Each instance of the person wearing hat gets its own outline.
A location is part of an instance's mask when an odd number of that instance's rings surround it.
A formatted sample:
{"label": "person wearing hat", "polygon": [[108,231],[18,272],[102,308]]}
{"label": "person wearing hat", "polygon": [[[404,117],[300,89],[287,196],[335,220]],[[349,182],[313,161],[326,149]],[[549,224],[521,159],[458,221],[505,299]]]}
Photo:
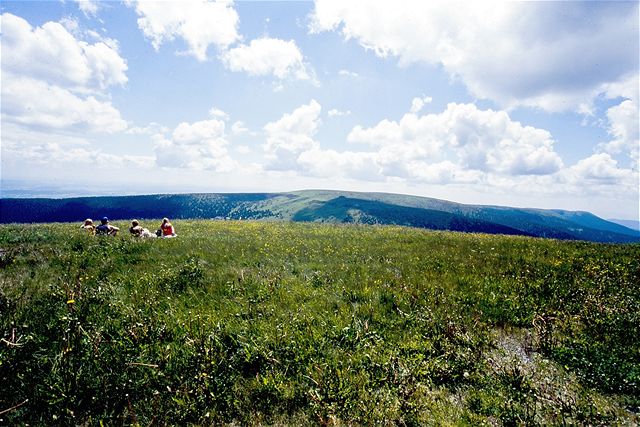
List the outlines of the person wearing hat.
{"label": "person wearing hat", "polygon": [[109,235],[114,236],[118,233],[119,229],[118,227],[113,226],[109,224],[109,221],[107,217],[103,217],[101,220],[101,224],[96,227],[96,234],[101,235]]}
{"label": "person wearing hat", "polygon": [[129,228],[130,234],[136,237],[151,238],[156,237],[154,234],[150,233],[150,231],[146,228],[144,228],[140,225],[138,220],[134,219],[131,223],[131,227]]}
{"label": "person wearing hat", "polygon": [[80,228],[84,230],[90,235],[94,235],[95,233],[96,228],[94,224],[93,223],[92,219],[89,218],[84,221],[84,223]]}

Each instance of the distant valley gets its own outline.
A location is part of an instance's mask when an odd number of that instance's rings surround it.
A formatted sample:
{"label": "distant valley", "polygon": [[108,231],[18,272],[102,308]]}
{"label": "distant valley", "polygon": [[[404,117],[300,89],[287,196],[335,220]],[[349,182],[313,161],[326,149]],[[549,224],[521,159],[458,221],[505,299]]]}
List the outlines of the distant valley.
{"label": "distant valley", "polygon": [[307,190],[287,193],[217,193],[67,198],[59,199],[33,198],[12,198],[0,199],[0,223],[71,222],[106,216],[113,220],[169,217],[173,219],[199,218],[214,219],[243,219],[368,224],[390,224],[440,230],[520,235],[551,238],[620,243],[640,242],[640,232],[616,223],[602,219],[588,212],[518,208],[461,204],[432,198],[383,193],[367,193],[321,190]]}

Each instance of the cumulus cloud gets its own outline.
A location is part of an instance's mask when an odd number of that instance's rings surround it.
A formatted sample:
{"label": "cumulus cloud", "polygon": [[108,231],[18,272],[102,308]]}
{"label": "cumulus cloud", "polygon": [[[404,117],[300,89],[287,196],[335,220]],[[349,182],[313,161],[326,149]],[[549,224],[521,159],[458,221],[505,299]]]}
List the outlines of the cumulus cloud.
{"label": "cumulus cloud", "polygon": [[505,111],[481,110],[472,104],[449,104],[446,110],[438,114],[417,115],[408,112],[398,121],[383,120],[371,128],[353,127],[346,140],[355,148],[359,145],[365,148],[339,151],[324,148],[314,139],[320,125],[321,105],[313,100],[274,122],[268,123],[264,128],[267,138],[264,148],[268,162],[265,169],[296,172],[316,176],[341,176],[372,181],[392,179],[402,179],[413,182],[448,183],[480,183],[490,175],[510,177],[553,175],[563,167],[562,161],[553,148],[554,140],[548,131],[523,125],[512,120]]}
{"label": "cumulus cloud", "polygon": [[319,147],[319,143],[313,139],[321,122],[320,118],[321,106],[316,100],[311,100],[309,104],[300,106],[291,113],[284,114],[279,120],[267,123],[264,127],[267,138],[264,148],[268,162],[265,169],[273,170],[293,170],[300,169],[297,161],[300,154],[311,149]]}
{"label": "cumulus cloud", "polygon": [[39,27],[33,27],[23,18],[5,12],[2,16],[2,72],[46,81],[51,84],[77,91],[99,91],[113,85],[124,85],[127,81],[127,63],[119,54],[117,43],[112,40],[99,41],[93,44],[77,39],[61,24],[56,22],[48,22]]}
{"label": "cumulus cloud", "polygon": [[[138,26],[157,51],[163,43],[181,38],[188,46],[186,53],[193,56],[200,61],[206,61],[208,48],[212,46],[218,47],[218,56],[227,69],[236,72],[244,72],[253,76],[273,76],[281,80],[289,78],[299,80],[309,80],[317,84],[312,68],[304,62],[304,56],[293,39],[289,41],[267,37],[255,39],[248,43],[230,47],[242,39],[238,31],[239,18],[232,1],[220,0],[191,0],[180,2],[166,2],[132,1],[127,3],[134,8],[139,17]],[[275,91],[281,89],[282,85],[275,85]]]}
{"label": "cumulus cloud", "polygon": [[66,129],[73,129],[112,133],[125,130],[128,124],[122,119],[119,111],[108,102],[99,100],[92,96],[80,97],[68,90],[31,78],[12,77],[8,79],[3,75],[2,94],[2,117],[13,122],[28,126],[61,130]]}
{"label": "cumulus cloud", "polygon": [[239,17],[231,1],[190,0],[165,2],[155,1],[135,1],[128,3],[134,7],[139,18],[137,22],[140,29],[157,51],[163,43],[179,38],[183,40],[188,46],[187,52],[201,62],[207,59],[207,50],[211,45],[223,49],[239,40],[240,36],[237,31]]}
{"label": "cumulus cloud", "polygon": [[410,113],[416,114],[420,112],[424,106],[424,105],[428,104],[432,102],[432,97],[428,96],[425,96],[421,97],[414,97],[411,104]]}
{"label": "cumulus cloud", "polygon": [[606,151],[613,154],[622,153],[626,153],[636,166],[638,166],[640,145],[640,114],[637,101],[633,100],[625,100],[618,105],[612,107],[607,110],[607,118],[609,123],[608,132],[614,139],[603,145],[602,148]]}
{"label": "cumulus cloud", "polygon": [[378,169],[375,165],[375,153],[357,152],[350,151],[340,152],[329,149],[323,149],[318,146],[315,146],[300,153],[297,159],[297,165],[304,174],[317,177],[345,177],[368,181],[379,181],[383,179],[379,173]]}
{"label": "cumulus cloud", "polygon": [[229,114],[228,114],[222,110],[214,107],[212,107],[209,111],[209,115],[215,118],[219,118],[225,121],[229,119]]}
{"label": "cumulus cloud", "polygon": [[221,59],[227,68],[236,72],[245,72],[253,76],[266,76],[271,75],[280,79],[291,78],[301,80],[309,80],[314,78],[308,69],[308,67],[304,62],[304,56],[293,40],[288,41],[266,37],[252,40],[248,45],[244,44],[221,53]]}
{"label": "cumulus cloud", "polygon": [[93,17],[97,16],[97,14],[100,8],[98,1],[92,0],[77,0],[78,8],[88,17],[92,16]]}
{"label": "cumulus cloud", "polygon": [[24,19],[5,12],[2,16],[2,121],[16,123],[29,127],[48,128],[54,130],[72,129],[86,131],[111,133],[124,130],[128,125],[105,95],[106,90],[111,86],[126,84],[126,61],[119,55],[117,43],[112,40],[102,40],[92,43],[77,38],[60,23],[47,22],[40,27],[33,27]]}
{"label": "cumulus cloud", "polygon": [[192,123],[182,122],[174,129],[170,137],[160,134],[154,135],[156,161],[157,165],[162,167],[195,169],[200,170],[213,170],[219,172],[226,172],[234,169],[236,163],[229,155],[227,147],[228,141],[225,131],[225,121],[212,119]]}
{"label": "cumulus cloud", "polygon": [[448,184],[452,183],[459,184],[472,184],[480,182],[484,179],[485,175],[481,172],[476,170],[468,170],[455,163],[447,160],[435,163],[429,163],[425,161],[415,160],[407,161],[406,168],[406,175],[415,181],[436,184]]}
{"label": "cumulus cloud", "polygon": [[[521,105],[538,107],[551,111],[587,109],[593,98],[613,87],[624,88],[621,82],[638,75],[638,3],[524,2],[499,2],[489,5],[485,2],[402,2],[402,6],[388,1],[355,0],[347,2],[316,0],[310,26],[311,32],[340,31],[346,39],[353,39],[380,57],[395,56],[403,65],[419,62],[441,65],[453,77],[460,78],[474,96],[493,100],[508,108]],[[624,97],[631,98],[634,94],[625,92]]]}
{"label": "cumulus cloud", "polygon": [[231,132],[235,135],[248,134],[252,133],[250,131],[245,125],[242,121],[236,121],[232,124],[231,128]]}
{"label": "cumulus cloud", "polygon": [[631,101],[639,102],[638,96],[640,95],[638,88],[640,87],[640,75],[637,71],[630,73],[624,78],[614,82],[603,84],[600,91],[609,99],[623,98],[633,100]]}
{"label": "cumulus cloud", "polygon": [[445,110],[439,113],[420,115],[407,113],[398,121],[385,119],[370,128],[354,127],[348,135],[346,141],[353,148],[342,151],[323,147],[316,137],[321,125],[321,106],[315,99],[263,127],[267,140],[263,147],[267,162],[262,169],[269,171],[287,172],[302,177],[341,179],[354,179],[360,182],[395,183],[402,182],[409,185],[463,185],[467,189],[505,195],[511,193],[562,196],[571,195],[594,195],[610,197],[612,188],[637,195],[638,171],[623,168],[607,153],[595,154],[570,166],[565,166],[553,147],[555,142],[551,134],[546,130],[523,125],[513,120],[506,111],[482,110],[473,104],[449,104]]}
{"label": "cumulus cloud", "polygon": [[619,167],[616,160],[606,153],[599,153],[581,160],[574,165],[564,171],[559,176],[559,182],[564,182],[587,191],[597,192],[598,191],[603,191],[607,192],[612,186],[622,189],[630,194],[638,194],[638,171]]}
{"label": "cumulus cloud", "polygon": [[576,172],[579,177],[583,179],[598,181],[606,181],[615,180],[623,176],[624,172],[617,168],[617,162],[604,152],[599,154],[595,154],[585,159],[580,160],[572,169]]}
{"label": "cumulus cloud", "polygon": [[443,113],[418,116],[411,113],[405,114],[399,122],[384,120],[368,130],[356,125],[346,139],[353,143],[363,143],[382,148],[380,153],[388,164],[398,163],[405,164],[407,160],[427,160],[450,155],[465,169],[513,175],[538,175],[554,173],[562,166],[562,161],[553,148],[554,141],[548,131],[527,126],[511,120],[505,111],[480,110],[473,104],[459,104],[451,103]]}
{"label": "cumulus cloud", "polygon": [[318,177],[334,177],[341,176],[374,181],[381,179],[376,166],[372,167],[374,157],[374,153],[349,152],[340,152],[329,149],[323,149],[315,137],[321,122],[321,105],[315,100],[311,100],[308,104],[300,106],[290,113],[284,114],[279,120],[266,124],[264,128],[267,140],[263,147],[267,161],[263,169],[270,171],[292,171],[302,175]]}

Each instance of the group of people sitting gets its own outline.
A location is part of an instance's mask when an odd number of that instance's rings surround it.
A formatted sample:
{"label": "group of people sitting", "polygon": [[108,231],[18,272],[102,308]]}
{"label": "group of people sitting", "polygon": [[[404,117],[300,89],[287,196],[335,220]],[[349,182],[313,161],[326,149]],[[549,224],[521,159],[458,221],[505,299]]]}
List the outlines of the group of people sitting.
{"label": "group of people sitting", "polygon": [[[137,219],[132,220],[129,230],[130,234],[135,237],[148,238],[170,238],[177,237],[174,226],[169,222],[168,218],[163,218],[160,228],[157,230],[155,234],[150,232],[147,228],[143,228]],[[92,219],[86,219],[80,228],[92,235],[106,235],[115,236],[119,232],[119,228],[110,224],[108,217],[102,217],[100,225],[95,226]]]}

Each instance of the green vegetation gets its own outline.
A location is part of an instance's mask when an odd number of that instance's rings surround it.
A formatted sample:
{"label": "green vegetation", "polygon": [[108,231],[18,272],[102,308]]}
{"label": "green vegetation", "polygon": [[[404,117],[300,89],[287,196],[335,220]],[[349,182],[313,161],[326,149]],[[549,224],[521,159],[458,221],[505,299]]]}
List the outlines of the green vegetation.
{"label": "green vegetation", "polygon": [[600,244],[507,236],[437,232],[399,227],[224,221],[174,221],[180,238],[137,240],[125,235],[101,238],[83,235],[75,224],[5,225],[0,228],[0,424],[64,425],[185,425],[240,424],[333,425],[371,424],[428,425],[637,424],[640,407],[640,246]]}
{"label": "green vegetation", "polygon": [[397,225],[438,230],[529,236],[611,243],[640,243],[640,232],[607,221],[587,212],[517,208],[460,204],[431,198],[394,194],[320,190],[307,190],[287,193],[223,193],[90,197],[59,199],[0,199],[0,223],[78,222],[88,218],[109,217],[112,221],[136,217],[153,218],[167,216],[173,219],[231,219],[389,225]]}

